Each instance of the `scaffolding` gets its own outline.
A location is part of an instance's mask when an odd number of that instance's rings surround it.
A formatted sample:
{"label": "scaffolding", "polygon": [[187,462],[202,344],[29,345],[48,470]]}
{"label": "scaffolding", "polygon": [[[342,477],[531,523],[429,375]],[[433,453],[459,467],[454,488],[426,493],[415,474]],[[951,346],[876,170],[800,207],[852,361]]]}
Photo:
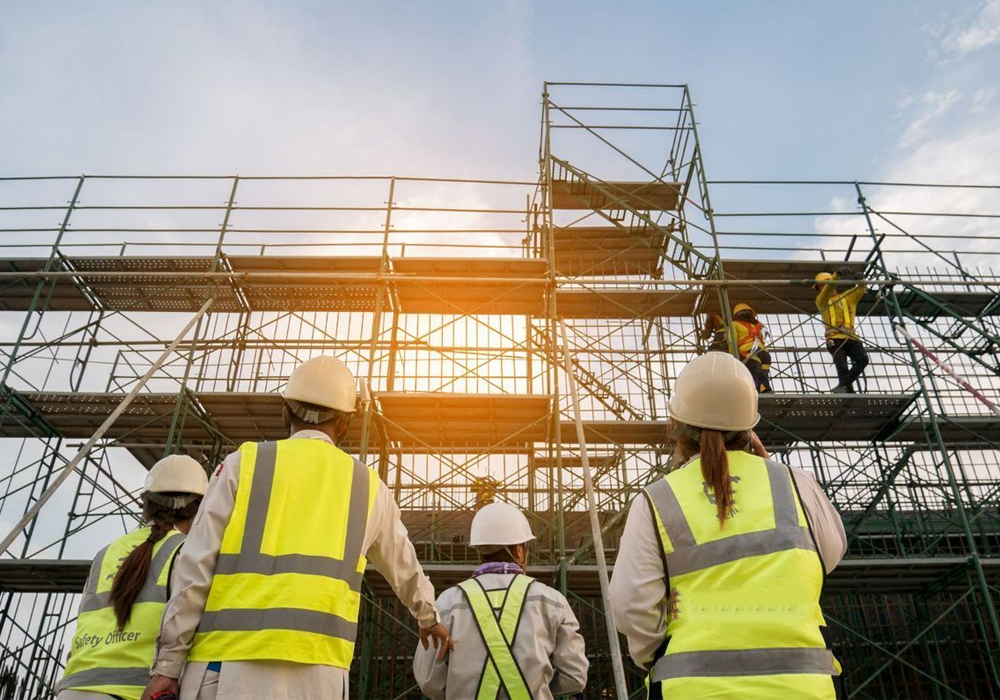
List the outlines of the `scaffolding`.
{"label": "scaffolding", "polygon": [[[515,181],[404,177],[94,176],[0,179],[0,445],[0,528],[5,535],[79,453],[71,480],[19,530],[0,562],[0,697],[49,698],[61,672],[90,556],[138,522],[138,492],[145,470],[166,453],[185,452],[211,468],[243,441],[282,439],[279,391],[293,366],[318,353],[337,355],[359,376],[364,404],[345,446],[374,468],[392,491],[422,562],[438,590],[466,578],[477,558],[466,542],[471,518],[481,504],[502,499],[524,508],[538,537],[530,552],[530,573],[565,592],[581,621],[592,663],[588,697],[617,697],[583,477],[587,451],[604,554],[612,565],[628,506],[639,490],[670,469],[666,401],[680,367],[707,348],[705,317],[712,312],[730,320],[731,300],[751,303],[771,330],[774,394],[761,396],[760,436],[780,460],[813,473],[842,515],[849,538],[849,556],[827,581],[824,598],[832,640],[844,661],[851,698],[991,698],[1000,695],[1000,420],[988,404],[1000,404],[1000,279],[990,269],[999,251],[985,242],[1000,213],[998,187],[863,182],[713,181],[707,177],[688,86],[548,83],[543,91],[538,179]],[[415,626],[380,575],[368,572],[352,686],[361,698],[419,698],[411,673]],[[860,330],[873,360],[858,394],[829,394],[835,378],[810,287],[815,273],[847,265],[871,282],[859,310]],[[133,390],[136,396],[90,449],[81,450]],[[642,697],[642,677],[628,662],[630,697]],[[192,319],[193,331],[156,363]],[[574,412],[567,366],[579,392],[579,412]]]}

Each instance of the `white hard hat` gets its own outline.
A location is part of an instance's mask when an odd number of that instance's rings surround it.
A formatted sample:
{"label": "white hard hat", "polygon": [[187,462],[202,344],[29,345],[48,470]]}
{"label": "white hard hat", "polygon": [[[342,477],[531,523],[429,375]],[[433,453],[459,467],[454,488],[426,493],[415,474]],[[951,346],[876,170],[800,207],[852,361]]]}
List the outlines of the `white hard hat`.
{"label": "white hard hat", "polygon": [[143,491],[153,493],[183,493],[204,496],[207,485],[206,473],[201,464],[189,456],[174,454],[157,461],[147,474]]}
{"label": "white hard hat", "polygon": [[535,539],[528,521],[521,510],[510,504],[501,502],[494,502],[483,507],[477,512],[471,524],[470,541],[470,546],[508,546],[526,543]]}
{"label": "white hard hat", "polygon": [[332,414],[311,410],[299,404],[306,403],[324,407],[348,414],[355,413],[357,406],[357,395],[355,379],[352,373],[342,361],[330,356],[321,355],[310,359],[299,365],[289,377],[283,396],[289,404],[291,411],[301,420],[308,423],[320,423],[333,418]]}
{"label": "white hard hat", "polygon": [[669,404],[669,414],[676,422],[695,427],[726,431],[740,431],[752,429],[759,421],[757,388],[750,372],[741,362],[728,353],[711,352],[695,358],[684,367],[677,378]]}

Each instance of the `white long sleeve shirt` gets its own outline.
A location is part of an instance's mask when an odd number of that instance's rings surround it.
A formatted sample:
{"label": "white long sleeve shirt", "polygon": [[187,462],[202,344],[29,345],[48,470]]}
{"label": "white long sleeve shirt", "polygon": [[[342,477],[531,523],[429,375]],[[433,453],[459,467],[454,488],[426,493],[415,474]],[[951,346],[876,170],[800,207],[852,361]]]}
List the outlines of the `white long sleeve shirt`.
{"label": "white long sleeve shirt", "polygon": [[[617,628],[627,639],[630,656],[641,668],[648,668],[657,649],[664,642],[666,629],[666,580],[661,549],[651,509],[645,495],[640,493],[633,500],[620,543],[609,591],[610,600]],[[791,471],[824,566],[828,574],[839,564],[847,550],[847,542],[842,520],[811,473],[793,467]]]}
{"label": "white long sleeve shirt", "polygon": [[[213,478],[186,540],[176,559],[171,579],[172,595],[166,606],[151,673],[178,679],[184,669],[181,685],[181,699],[195,698],[206,675],[206,664],[193,662],[185,669],[185,660],[205,607],[224,533],[233,510],[240,469],[240,453],[228,455]],[[430,627],[440,621],[435,607],[433,586],[424,574],[401,518],[399,510],[386,486],[380,481],[364,538],[362,551],[377,571],[382,574],[422,627]],[[279,662],[246,662],[224,662],[218,677],[217,696],[229,700],[312,700],[347,697],[347,671],[332,667]],[[303,430],[292,435],[290,439],[317,439],[333,443],[327,435],[319,431]]]}
{"label": "white long sleeve shirt", "polygon": [[[584,641],[579,632],[579,624],[565,597],[555,590],[536,580],[528,590],[512,649],[513,654],[524,675],[533,698],[540,700],[551,700],[553,696],[582,692],[586,684],[589,663],[586,657]],[[467,700],[474,698],[487,658],[487,652],[474,616],[462,591],[456,586],[443,592],[437,602],[441,616],[455,644],[455,649],[442,661],[436,660],[436,651],[432,646],[426,651],[418,643],[413,664],[415,678],[425,696],[433,700]],[[487,591],[509,588],[515,574],[490,573],[476,577]],[[506,700],[508,696],[502,689],[499,698]]]}

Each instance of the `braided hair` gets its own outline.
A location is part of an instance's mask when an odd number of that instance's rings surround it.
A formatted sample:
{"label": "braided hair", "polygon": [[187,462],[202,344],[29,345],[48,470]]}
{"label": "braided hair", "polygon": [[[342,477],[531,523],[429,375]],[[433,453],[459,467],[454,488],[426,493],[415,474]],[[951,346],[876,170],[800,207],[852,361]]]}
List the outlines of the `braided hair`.
{"label": "braided hair", "polygon": [[143,520],[151,525],[151,531],[146,540],[138,545],[125,559],[115,576],[110,593],[110,597],[119,630],[123,629],[130,619],[133,606],[146,582],[150,569],[155,545],[172,531],[176,523],[192,520],[196,514],[202,498],[191,494],[162,494],[146,492],[143,496],[144,507]]}

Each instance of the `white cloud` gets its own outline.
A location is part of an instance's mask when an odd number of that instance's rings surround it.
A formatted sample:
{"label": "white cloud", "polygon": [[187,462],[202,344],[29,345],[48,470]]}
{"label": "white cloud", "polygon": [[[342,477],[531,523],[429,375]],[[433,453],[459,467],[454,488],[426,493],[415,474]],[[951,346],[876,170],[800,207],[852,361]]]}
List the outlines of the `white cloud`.
{"label": "white cloud", "polygon": [[977,90],[973,95],[973,104],[970,110],[970,114],[980,114],[986,112],[987,108],[992,104],[996,95],[996,89],[991,87]]}
{"label": "white cloud", "polygon": [[[890,235],[883,247],[895,253],[888,255],[889,264],[898,268],[906,265],[944,267],[946,261],[915,241],[903,237],[897,226],[937,251],[961,252],[963,264],[996,267],[1000,261],[995,255],[974,256],[976,252],[996,252],[995,234],[997,219],[968,216],[1000,213],[1000,188],[939,188],[879,186],[865,188],[866,203],[874,213],[873,222],[876,232]],[[878,179],[887,182],[980,185],[997,185],[996,164],[1000,158],[1000,135],[989,123],[977,123],[927,140],[909,153],[890,164]],[[862,217],[819,217],[815,223],[817,231],[831,236],[824,244],[829,249],[843,249],[849,236],[858,234],[860,244],[855,249],[855,255],[871,249],[871,240]],[[830,211],[843,211],[843,200],[834,197]],[[893,212],[924,213],[920,215],[904,214]]]}
{"label": "white cloud", "polygon": [[951,90],[946,93],[939,93],[932,91],[926,93],[921,97],[922,112],[904,131],[899,140],[899,146],[904,149],[915,145],[925,137],[930,126],[940,119],[963,95],[957,90]]}
{"label": "white cloud", "polygon": [[975,18],[968,26],[954,28],[943,37],[942,47],[946,52],[954,54],[966,54],[986,47],[1000,41],[1000,0],[987,0]]}

